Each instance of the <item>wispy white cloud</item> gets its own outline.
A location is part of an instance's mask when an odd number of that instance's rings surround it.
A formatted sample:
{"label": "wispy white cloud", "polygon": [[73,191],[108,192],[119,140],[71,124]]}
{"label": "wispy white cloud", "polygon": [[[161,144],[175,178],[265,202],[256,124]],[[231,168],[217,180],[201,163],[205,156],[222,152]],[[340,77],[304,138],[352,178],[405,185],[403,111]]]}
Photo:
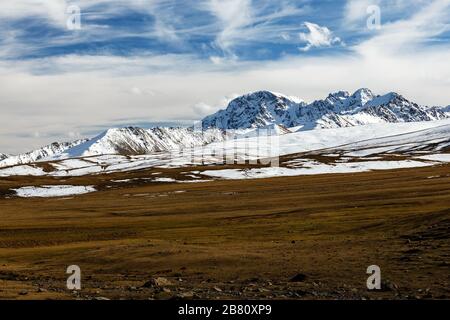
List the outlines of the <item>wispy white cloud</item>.
{"label": "wispy white cloud", "polygon": [[237,39],[241,37],[240,32],[247,26],[251,24],[254,18],[254,14],[252,8],[252,4],[251,0],[210,0],[208,3],[208,7],[211,13],[218,18],[220,24],[221,30],[216,40],[217,45],[225,51],[229,51],[231,47]]}
{"label": "wispy white cloud", "polygon": [[[255,43],[277,44],[281,41],[288,42],[286,35],[298,33],[302,25],[301,23],[285,23],[285,19],[296,17],[297,20],[309,10],[303,1],[289,0],[275,2],[268,0],[210,0],[190,1],[168,0],[101,0],[97,1],[85,0],[72,1],[66,0],[45,1],[41,0],[18,0],[13,2],[0,2],[0,39],[4,39],[0,51],[1,57],[12,58],[36,53],[55,47],[87,45],[97,41],[109,42],[111,48],[122,39],[131,38],[148,39],[149,48],[154,41],[166,42],[184,49],[198,52],[198,48],[190,47],[190,39],[201,39],[207,51],[213,51],[210,56],[221,56],[228,59],[237,58],[234,51],[238,47],[249,47]],[[44,27],[46,23],[64,32],[56,36],[41,34],[41,41],[25,41],[26,31],[11,27],[10,23],[18,19],[40,19],[39,27]],[[147,15],[148,19],[142,19],[142,27],[136,29],[126,28],[126,24],[116,27],[100,22],[120,17],[130,11],[143,15]],[[66,22],[69,17],[66,10],[71,3],[80,6],[82,17],[82,29],[78,32],[67,32]],[[183,16],[187,11],[194,15]]]}
{"label": "wispy white cloud", "polygon": [[19,1],[4,1],[0,2],[0,18],[5,19],[24,18],[32,16],[45,18],[56,24],[65,25],[66,17],[66,10],[69,2],[65,0],[55,0],[51,1],[41,0],[21,0]]}
{"label": "wispy white cloud", "polygon": [[434,50],[428,46],[422,46],[425,43],[431,44],[436,37],[450,31],[450,0],[433,0],[409,17],[399,19],[393,22],[383,24],[383,28],[371,38],[362,42],[354,47],[355,51],[364,56],[372,56],[392,54],[399,52],[407,52],[411,50],[419,51],[426,50]]}
{"label": "wispy white cloud", "polygon": [[327,27],[323,27],[311,22],[305,22],[304,25],[308,29],[308,33],[300,33],[299,36],[301,41],[306,43],[306,46],[300,49],[303,51],[307,51],[314,47],[328,47],[337,44],[344,44],[339,37],[335,37],[332,32]]}
{"label": "wispy white cloud", "polygon": [[300,6],[294,5],[296,1],[282,1],[274,8],[267,10],[271,2],[263,1],[241,0],[206,0],[204,7],[213,15],[218,19],[217,26],[219,31],[216,37],[215,44],[225,52],[232,55],[232,51],[233,47],[241,45],[246,42],[279,41],[284,38],[286,40],[286,35],[301,28],[301,22],[296,26],[280,24],[276,21],[291,17],[300,17],[309,9],[305,6]]}

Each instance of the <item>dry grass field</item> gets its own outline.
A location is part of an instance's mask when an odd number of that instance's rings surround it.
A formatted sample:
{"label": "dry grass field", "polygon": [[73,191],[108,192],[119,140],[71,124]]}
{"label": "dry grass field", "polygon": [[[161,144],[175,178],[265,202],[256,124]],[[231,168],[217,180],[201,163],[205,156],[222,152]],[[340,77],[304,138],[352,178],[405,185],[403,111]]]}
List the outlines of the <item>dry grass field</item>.
{"label": "dry grass field", "polygon": [[[150,183],[143,180],[115,183],[110,180],[150,177],[156,170],[171,178],[195,168],[152,170],[75,178],[17,177],[0,178],[0,298],[7,299],[220,299],[422,299],[450,299],[450,164],[433,167],[351,174],[288,177],[256,180],[216,181],[201,183]],[[99,192],[65,198],[17,198],[9,188],[47,184],[96,185]],[[73,264],[80,266],[82,273],[82,291],[72,292],[66,289],[66,267]],[[383,290],[375,292],[366,290],[367,266],[376,264],[381,267]],[[169,281],[164,286],[148,285],[148,281],[161,276]],[[299,281],[290,281],[297,274]]]}

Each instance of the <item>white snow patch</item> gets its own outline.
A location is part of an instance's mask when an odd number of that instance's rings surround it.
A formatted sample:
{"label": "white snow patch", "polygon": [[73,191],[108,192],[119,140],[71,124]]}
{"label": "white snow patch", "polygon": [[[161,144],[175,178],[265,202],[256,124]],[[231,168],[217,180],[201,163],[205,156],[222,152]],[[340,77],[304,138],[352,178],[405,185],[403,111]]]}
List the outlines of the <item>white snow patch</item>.
{"label": "white snow patch", "polygon": [[11,167],[3,169],[0,170],[0,177],[13,176],[40,176],[45,175],[45,172],[40,168],[30,166],[26,165],[21,165],[19,166]]}
{"label": "white snow patch", "polygon": [[78,168],[89,167],[95,165],[91,162],[89,162],[79,159],[69,159],[56,163],[52,163],[52,167],[53,166],[58,170],[69,170],[74,168]]}
{"label": "white snow patch", "polygon": [[214,180],[184,180],[182,181],[175,181],[178,183],[201,183],[210,182]]}
{"label": "white snow patch", "polygon": [[433,155],[428,155],[424,156],[416,157],[417,159],[434,161],[445,162],[450,162],[450,154],[431,154]]}
{"label": "white snow patch", "polygon": [[176,182],[176,180],[172,178],[157,178],[152,181],[156,182]]}
{"label": "white snow patch", "polygon": [[235,180],[240,179],[253,179],[277,177],[326,174],[349,173],[365,172],[375,170],[384,170],[395,169],[430,166],[435,165],[432,163],[426,163],[417,161],[406,160],[402,161],[378,161],[366,162],[344,163],[338,163],[333,165],[323,164],[319,164],[309,168],[297,168],[275,167],[245,170],[234,169],[218,170],[210,170],[202,172],[203,175],[225,179],[231,179]]}
{"label": "white snow patch", "polygon": [[385,153],[392,150],[394,148],[391,146],[387,146],[389,147],[383,147],[367,149],[364,149],[350,152],[345,154],[345,156],[356,157],[364,157],[369,156],[374,154]]}
{"label": "white snow patch", "polygon": [[16,192],[17,196],[26,198],[31,197],[59,197],[75,195],[84,194],[97,191],[93,186],[83,186],[61,185],[49,185],[47,186],[38,186],[40,187],[32,186],[24,187],[16,189],[11,189]]}

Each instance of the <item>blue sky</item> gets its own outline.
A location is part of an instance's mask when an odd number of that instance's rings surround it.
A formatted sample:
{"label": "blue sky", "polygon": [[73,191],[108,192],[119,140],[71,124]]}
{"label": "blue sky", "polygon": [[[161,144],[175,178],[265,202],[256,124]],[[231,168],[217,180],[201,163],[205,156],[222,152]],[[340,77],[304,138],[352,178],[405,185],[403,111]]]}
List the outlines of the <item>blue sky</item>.
{"label": "blue sky", "polygon": [[[379,5],[382,12],[382,24],[410,18],[430,1],[414,1],[414,6],[408,1],[381,1],[286,0],[282,1],[264,0],[142,0],[116,1],[33,1],[39,5],[30,6],[31,0],[19,0],[17,4],[7,4],[2,19],[2,46],[13,46],[3,59],[31,59],[71,55],[102,55],[125,56],[180,54],[192,55],[207,62],[223,59],[237,59],[241,61],[252,61],[277,60],[287,55],[304,56],[346,52],[349,47],[374,36],[374,32],[366,27],[366,21],[369,15],[364,10],[371,4]],[[327,28],[338,41],[332,46],[325,43],[315,46],[313,50],[301,50],[309,44],[298,35],[311,32],[304,22],[312,23],[321,28]],[[81,30],[73,31],[66,28],[66,20],[70,18],[70,13],[66,9],[71,5],[79,6],[81,15]],[[446,40],[449,33],[445,31],[432,40]]]}
{"label": "blue sky", "polygon": [[[2,116],[0,120],[0,152],[14,153],[24,151],[57,140],[67,140],[92,134],[109,126],[141,124],[189,122],[224,107],[229,99],[249,91],[265,89],[298,96],[307,101],[322,98],[329,92],[342,89],[350,91],[367,86],[378,92],[397,91],[422,104],[450,105],[450,58],[449,43],[450,0],[321,0],[270,0],[132,0],[126,1],[94,0],[17,0],[0,2],[0,105]],[[69,7],[74,5],[80,9],[81,25],[79,30],[69,30],[66,23],[71,17]],[[381,28],[367,28],[373,8],[380,8]]]}

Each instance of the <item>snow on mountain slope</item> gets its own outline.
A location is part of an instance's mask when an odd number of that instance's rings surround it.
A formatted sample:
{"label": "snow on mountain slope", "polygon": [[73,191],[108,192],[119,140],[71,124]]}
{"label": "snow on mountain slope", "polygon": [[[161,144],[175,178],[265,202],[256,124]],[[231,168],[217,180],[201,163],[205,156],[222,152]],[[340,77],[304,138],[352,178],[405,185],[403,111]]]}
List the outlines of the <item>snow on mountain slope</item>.
{"label": "snow on mountain slope", "polygon": [[36,150],[26,153],[19,155],[10,156],[1,160],[0,163],[0,167],[4,167],[30,163],[38,161],[52,156],[63,152],[68,149],[83,143],[87,141],[86,139],[82,140],[77,140],[73,142],[69,142],[59,143],[56,142]]}
{"label": "snow on mountain slope", "polygon": [[332,150],[333,153],[338,152],[348,152],[344,155],[355,156],[370,156],[380,154],[398,153],[405,154],[410,153],[415,154],[446,151],[450,151],[450,122],[447,124],[443,123],[442,125],[435,127],[412,132],[361,141],[337,147]]}
{"label": "snow on mountain slope", "polygon": [[[325,129],[319,129],[303,131],[301,130],[294,133],[282,135],[277,138],[278,142],[276,148],[277,155],[286,155],[336,147],[365,140],[394,136],[408,133],[417,132],[417,137],[420,138],[421,132],[418,131],[429,129],[431,131],[441,127],[450,125],[450,119],[443,119],[445,120],[402,123],[384,123],[370,124],[362,126]],[[227,140],[220,143],[215,143],[205,146],[206,150],[211,150],[223,148],[226,154],[234,150],[246,150],[250,146],[257,145],[263,149],[268,148],[265,144],[271,142],[251,137],[247,139]]]}
{"label": "snow on mountain slope", "polygon": [[9,157],[9,155],[4,154],[0,153],[0,161],[5,159]]}
{"label": "snow on mountain slope", "polygon": [[128,127],[124,128],[116,128],[107,130],[98,136],[82,144],[76,146],[67,150],[63,153],[52,157],[52,159],[57,159],[78,157],[109,154],[130,155],[138,155],[171,150],[175,150],[207,144],[216,141],[222,141],[225,137],[222,131],[215,129],[207,130],[203,132],[194,130],[190,128],[161,128],[145,129],[133,127]]}
{"label": "snow on mountain slope", "polygon": [[[345,161],[346,157],[354,157],[358,158],[365,155],[349,153],[364,151],[368,154],[377,153],[393,150],[403,156],[398,161],[403,161],[405,157],[409,158],[408,162],[388,161],[378,165],[374,163],[367,164],[363,163],[359,165],[352,162],[342,167],[345,172],[380,168],[384,169],[426,165],[431,164],[420,160],[415,161],[417,157],[446,151],[442,148],[449,141],[450,119],[437,121],[406,123],[383,123],[352,127],[303,131],[274,136],[278,143],[273,145],[270,140],[254,137],[226,140],[211,143],[195,148],[188,148],[134,156],[110,155],[103,155],[91,156],[78,159],[68,159],[54,160],[50,164],[55,170],[46,172],[39,169],[39,163],[34,166],[19,166],[0,169],[0,176],[21,175],[78,176],[116,172],[133,171],[151,168],[172,168],[187,167],[206,164],[223,164],[224,158],[244,161],[266,158],[266,154],[260,150],[269,150],[272,156],[283,156],[281,165],[285,167],[290,159],[303,167],[307,165],[319,172],[335,173],[340,171],[331,163],[317,163],[308,158],[308,155],[338,153],[339,160]],[[92,140],[94,145],[100,140]],[[429,146],[438,146],[430,149]]]}
{"label": "snow on mountain slope", "polygon": [[249,128],[263,127],[272,124],[278,124],[287,127],[300,126],[304,131],[319,128],[333,128],[354,126],[375,123],[390,123],[439,120],[449,117],[444,108],[436,107],[425,107],[409,101],[397,93],[391,93],[381,96],[375,96],[371,90],[364,88],[358,90],[351,95],[347,92],[341,91],[330,94],[325,100],[317,100],[310,104],[290,100],[288,97],[266,91],[261,91],[239,97],[229,103],[227,108],[207,117],[203,121],[203,128],[209,128],[214,127],[224,129]]}
{"label": "snow on mountain slope", "polygon": [[292,133],[290,129],[280,125],[274,124],[252,129],[244,129],[228,130],[226,131],[227,139],[233,138],[235,139],[239,139],[252,137],[271,136],[277,136]]}

